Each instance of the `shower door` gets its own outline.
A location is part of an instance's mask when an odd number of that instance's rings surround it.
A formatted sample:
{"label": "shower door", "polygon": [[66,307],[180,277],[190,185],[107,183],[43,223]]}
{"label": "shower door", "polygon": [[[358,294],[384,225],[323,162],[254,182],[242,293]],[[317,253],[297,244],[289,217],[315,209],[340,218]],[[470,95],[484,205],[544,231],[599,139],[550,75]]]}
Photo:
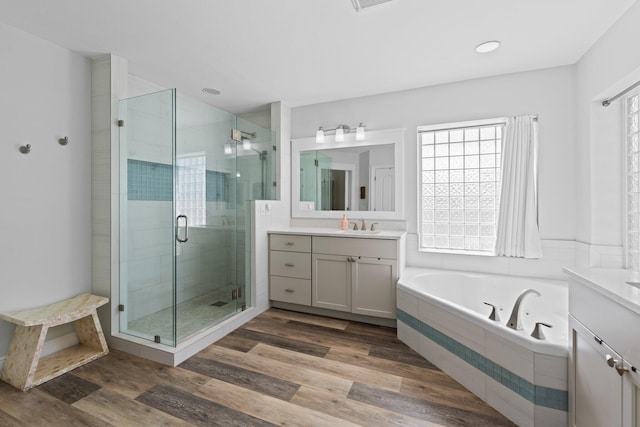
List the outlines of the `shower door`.
{"label": "shower door", "polygon": [[238,168],[239,145],[230,138],[238,120],[234,115],[181,95],[173,89],[121,101],[119,117],[124,121],[120,131],[120,332],[140,338],[172,346],[238,312],[248,304],[246,287],[250,283],[248,245],[250,216],[249,209],[250,190],[257,187],[254,181],[242,181],[257,164],[245,161],[246,172]]}
{"label": "shower door", "polygon": [[234,115],[177,93],[176,114],[175,172],[174,177],[175,216],[176,336],[179,341],[232,315],[242,309],[242,299],[244,295],[245,274],[242,238],[244,229],[244,207],[239,199],[237,145],[231,138],[237,120]]}

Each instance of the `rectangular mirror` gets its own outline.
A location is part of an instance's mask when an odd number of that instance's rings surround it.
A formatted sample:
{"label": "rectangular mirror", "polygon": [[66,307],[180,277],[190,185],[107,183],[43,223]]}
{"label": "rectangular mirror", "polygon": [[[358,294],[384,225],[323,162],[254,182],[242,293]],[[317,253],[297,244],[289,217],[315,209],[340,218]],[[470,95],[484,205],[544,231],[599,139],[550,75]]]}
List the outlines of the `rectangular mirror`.
{"label": "rectangular mirror", "polygon": [[292,141],[292,217],[327,218],[340,218],[343,213],[361,218],[384,219],[403,219],[402,205],[403,185],[402,163],[404,140],[404,130],[367,132],[365,141],[356,141],[354,134],[346,134],[344,143],[336,143],[333,137],[326,137],[325,143],[317,144],[314,138],[303,138]]}

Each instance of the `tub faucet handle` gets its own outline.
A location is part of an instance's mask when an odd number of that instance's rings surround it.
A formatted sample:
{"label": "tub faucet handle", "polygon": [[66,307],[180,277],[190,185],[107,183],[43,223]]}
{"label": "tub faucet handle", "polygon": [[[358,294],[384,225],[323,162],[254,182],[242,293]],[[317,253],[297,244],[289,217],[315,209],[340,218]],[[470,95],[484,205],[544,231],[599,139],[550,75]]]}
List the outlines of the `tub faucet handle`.
{"label": "tub faucet handle", "polygon": [[376,229],[375,230],[375,225],[379,224],[377,223],[379,222],[375,222],[373,223],[372,223],[370,227],[370,231],[375,231]]}
{"label": "tub faucet handle", "polygon": [[546,338],[543,332],[542,326],[550,328],[553,326],[542,322],[536,322],[535,328],[534,329],[531,335],[533,337],[540,340],[545,340]]}
{"label": "tub faucet handle", "polygon": [[350,222],[350,224],[353,224],[353,230],[356,231],[358,230],[358,226],[356,222]]}
{"label": "tub faucet handle", "polygon": [[490,312],[489,319],[495,321],[500,321],[500,319],[497,308],[495,305],[487,302],[484,302],[484,304],[492,307],[491,314]]}

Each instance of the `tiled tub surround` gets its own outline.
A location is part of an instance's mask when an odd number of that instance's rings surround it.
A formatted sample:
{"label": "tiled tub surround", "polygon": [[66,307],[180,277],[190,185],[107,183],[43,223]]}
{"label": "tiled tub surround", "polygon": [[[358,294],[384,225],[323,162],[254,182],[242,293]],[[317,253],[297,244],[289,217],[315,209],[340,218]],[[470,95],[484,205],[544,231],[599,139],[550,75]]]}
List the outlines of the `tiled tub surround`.
{"label": "tiled tub surround", "polygon": [[[520,426],[567,426],[567,344],[567,317],[568,305],[567,286],[564,282],[481,274],[406,268],[398,284],[397,294],[398,338]],[[530,288],[538,290],[543,296],[528,295],[523,301],[521,308],[524,330],[516,331],[506,326],[514,303],[521,292]],[[553,328],[545,328],[546,340],[540,341],[529,336],[537,321],[552,324]],[[489,302],[499,307],[500,321],[488,320],[491,308],[483,302]]]}

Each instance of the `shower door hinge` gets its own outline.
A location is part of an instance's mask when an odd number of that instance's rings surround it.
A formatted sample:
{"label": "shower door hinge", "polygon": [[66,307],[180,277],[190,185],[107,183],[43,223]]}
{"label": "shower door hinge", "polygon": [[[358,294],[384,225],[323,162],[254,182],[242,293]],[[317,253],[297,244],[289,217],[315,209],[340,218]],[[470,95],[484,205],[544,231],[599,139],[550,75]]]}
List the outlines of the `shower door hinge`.
{"label": "shower door hinge", "polygon": [[314,159],[314,164],[316,167],[319,166],[319,161],[316,159]]}
{"label": "shower door hinge", "polygon": [[272,185],[274,186],[272,187],[277,187],[277,182],[275,181],[273,181]]}
{"label": "shower door hinge", "polygon": [[237,141],[241,141],[242,139],[242,133],[240,130],[236,129],[232,129],[231,132],[231,136],[232,140]]}
{"label": "shower door hinge", "polygon": [[157,343],[161,343],[161,337],[159,335],[155,335],[154,338],[154,342]]}
{"label": "shower door hinge", "polygon": [[118,127],[123,127],[124,125],[124,120],[117,120],[116,123]]}
{"label": "shower door hinge", "polygon": [[247,305],[243,304],[241,310],[241,311],[245,311],[247,307],[245,306]]}
{"label": "shower door hinge", "polygon": [[125,310],[125,305],[123,304],[119,304],[118,307],[118,311],[120,312],[124,312]]}
{"label": "shower door hinge", "polygon": [[273,151],[277,151],[277,146],[275,145],[272,146]]}
{"label": "shower door hinge", "polygon": [[232,290],[232,300],[235,300],[242,297],[242,288],[237,288]]}

